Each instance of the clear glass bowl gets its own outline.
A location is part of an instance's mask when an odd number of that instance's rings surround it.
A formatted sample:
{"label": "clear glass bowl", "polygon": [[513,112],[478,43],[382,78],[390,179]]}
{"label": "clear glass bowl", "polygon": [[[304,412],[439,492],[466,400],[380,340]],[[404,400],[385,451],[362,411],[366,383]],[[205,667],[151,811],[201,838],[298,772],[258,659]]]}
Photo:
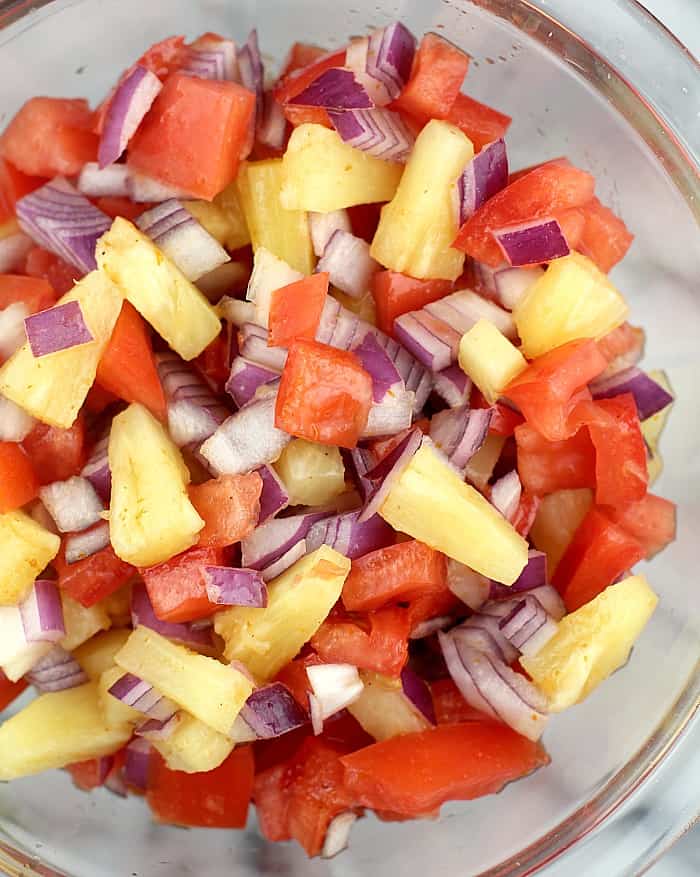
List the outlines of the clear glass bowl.
{"label": "clear glass bowl", "polygon": [[667,467],[656,490],[679,503],[678,542],[644,570],[661,597],[659,609],[635,649],[631,661],[585,703],[553,719],[545,737],[553,764],[500,794],[471,803],[445,805],[440,821],[385,824],[368,817],[354,827],[350,850],[330,862],[308,861],[296,845],[268,845],[258,834],[253,814],[246,833],[187,831],[153,825],[141,800],[122,801],[103,791],[88,796],[75,790],[61,771],[0,786],[0,872],[85,877],[221,874],[356,877],[360,875],[524,875],[544,871],[549,875],[640,875],[692,822],[699,812],[700,724],[697,720],[700,594],[697,584],[697,535],[700,524],[700,357],[698,353],[700,256],[698,162],[700,143],[697,64],[678,42],[632,0],[580,3],[570,0],[415,0],[335,3],[310,0],[61,0],[52,1],[0,3],[0,102],[3,126],[25,99],[37,94],[102,98],[119,73],[149,44],[169,34],[220,31],[241,39],[257,25],[265,55],[279,59],[294,38],[336,47],[348,37],[400,16],[417,34],[436,29],[474,56],[467,83],[470,94],[514,115],[508,146],[515,167],[563,154],[597,175],[599,196],[621,213],[637,237],[631,252],[613,276],[632,304],[632,320],[649,330],[645,365],[666,368],[679,398],[661,444]]}

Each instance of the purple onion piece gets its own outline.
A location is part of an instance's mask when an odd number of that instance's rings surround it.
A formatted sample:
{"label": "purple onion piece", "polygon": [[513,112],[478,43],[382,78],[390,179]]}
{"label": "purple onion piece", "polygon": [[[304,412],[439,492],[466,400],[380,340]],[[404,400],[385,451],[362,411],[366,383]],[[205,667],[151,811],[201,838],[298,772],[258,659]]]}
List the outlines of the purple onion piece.
{"label": "purple onion piece", "polygon": [[73,476],[67,480],[54,482],[40,488],[39,497],[61,533],[74,533],[83,531],[100,521],[104,507],[102,501],[89,480],[81,476]]}
{"label": "purple onion piece", "polygon": [[452,327],[459,336],[470,330],[480,319],[487,319],[495,325],[501,333],[511,340],[516,337],[515,325],[511,314],[492,302],[470,290],[460,290],[434,302],[427,304],[423,310],[415,313],[427,313]]}
{"label": "purple onion piece", "polygon": [[148,787],[148,781],[150,762],[152,751],[151,745],[146,739],[136,738],[127,745],[125,754],[124,777],[126,784],[144,792]]}
{"label": "purple onion piece", "polygon": [[267,589],[259,571],[248,569],[214,566],[204,566],[204,573],[207,595],[210,602],[224,606],[247,606],[257,608],[265,608],[268,598]]}
{"label": "purple onion piece", "polygon": [[109,692],[114,698],[152,718],[162,721],[171,718],[178,710],[177,706],[163,695],[148,682],[130,673],[125,673],[109,688]]}
{"label": "purple onion piece", "polygon": [[[308,212],[310,232],[315,255],[321,258],[327,244],[334,232],[338,230],[351,233],[352,229],[348,212],[344,208],[326,213]],[[336,301],[336,312],[341,307]]]}
{"label": "purple onion piece", "polygon": [[269,739],[280,736],[305,724],[309,719],[286,686],[279,682],[274,682],[255,690],[249,697],[241,711],[241,716],[260,739]]}
{"label": "purple onion piece", "polygon": [[108,458],[109,434],[95,444],[86,464],[81,471],[80,475],[88,480],[92,485],[97,493],[104,502],[109,503],[111,492],[111,475]]}
{"label": "purple onion piece", "polygon": [[316,267],[316,272],[328,272],[330,283],[353,298],[359,299],[369,290],[372,276],[379,270],[380,266],[370,255],[370,246],[367,242],[351,233],[338,229],[333,232],[326,244],[323,254]]}
{"label": "purple onion piece", "polygon": [[514,267],[544,263],[568,255],[571,251],[557,219],[547,218],[509,226],[491,231],[494,238],[501,248],[508,262]]}
{"label": "purple onion piece", "polygon": [[19,605],[19,612],[27,643],[42,642],[58,642],[65,634],[65,630],[62,606],[58,589],[54,581],[43,579],[36,579],[29,594]]}
{"label": "purple onion piece", "polygon": [[491,493],[491,503],[507,520],[512,521],[519,507],[522,490],[522,485],[516,469],[515,469],[498,479],[493,485]]}
{"label": "purple onion piece", "polygon": [[460,226],[480,208],[487,200],[507,186],[509,173],[506,147],[504,139],[499,139],[484,146],[480,152],[471,159],[458,181],[458,189],[460,197],[460,213],[459,222]]}
{"label": "purple onion piece", "polygon": [[102,521],[93,527],[78,533],[72,533],[67,536],[64,543],[65,560],[67,564],[72,564],[89,557],[110,545],[109,525],[107,521]]}
{"label": "purple onion piece", "polygon": [[547,584],[547,558],[544,552],[530,549],[528,553],[528,560],[520,575],[511,586],[505,586],[496,582],[491,582],[490,599],[511,596],[515,593],[532,590]]}
{"label": "purple onion piece", "polygon": [[260,570],[265,569],[278,560],[299,542],[305,539],[311,528],[315,523],[330,516],[328,511],[320,511],[280,518],[274,518],[261,525],[241,542],[242,562],[245,567]]}
{"label": "purple onion piece", "polygon": [[306,536],[307,551],[311,552],[324,543],[347,557],[353,559],[393,543],[394,539],[394,530],[377,514],[364,518],[364,511],[356,510],[327,518],[314,524],[309,530]]}
{"label": "purple onion piece", "polygon": [[416,45],[415,37],[401,22],[395,22],[384,28],[374,31],[369,38],[366,72],[385,86],[389,100],[393,100],[398,96],[410,77]]}
{"label": "purple onion piece", "polygon": [[156,75],[143,66],[137,65],[131,72],[118,86],[109,103],[104,122],[103,130],[98,150],[98,162],[101,169],[117,161],[120,157],[162,88],[162,84]]}
{"label": "purple onion piece", "polygon": [[424,365],[432,371],[440,371],[448,367],[456,358],[461,335],[443,321],[424,310],[420,310],[400,315],[394,322],[394,333],[399,342]]}
{"label": "purple onion piece", "polygon": [[364,87],[360,84],[352,71],[342,68],[332,68],[325,71],[308,86],[290,100],[290,104],[302,106],[320,107],[333,110],[346,110],[371,108],[373,103]]}
{"label": "purple onion piece", "polygon": [[195,628],[189,624],[182,623],[164,622],[157,618],[151,604],[145,584],[138,582],[133,585],[131,601],[131,615],[134,628],[140,625],[151,629],[173,641],[197,650],[207,653],[213,651],[212,628]]}
{"label": "purple onion piece", "polygon": [[242,356],[237,356],[233,362],[230,374],[225,386],[226,392],[231,396],[237,407],[241,408],[253,399],[259,387],[272,381],[277,380],[280,376],[280,371],[251,361]]}
{"label": "purple onion piece", "polygon": [[238,52],[238,71],[241,84],[256,95],[256,105],[252,129],[253,133],[260,128],[262,122],[264,95],[264,67],[258,43],[257,29],[252,29],[245,43]]}
{"label": "purple onion piece", "polygon": [[446,455],[450,463],[463,474],[469,461],[481,447],[486,439],[493,414],[492,409],[471,409],[466,405],[459,408],[447,409],[435,415],[431,421],[430,436],[436,447]]}
{"label": "purple onion piece", "polygon": [[436,394],[451,408],[458,408],[468,403],[471,396],[472,382],[459,365],[455,364],[433,375],[434,389]]}
{"label": "purple onion piece", "polygon": [[129,197],[129,188],[130,170],[126,164],[112,164],[102,169],[96,162],[88,162],[83,166],[77,181],[77,188],[80,193],[90,198],[109,197]]}
{"label": "purple onion piece", "polygon": [[287,354],[286,348],[268,347],[268,330],[254,323],[245,323],[239,331],[238,336],[239,351],[241,356],[252,362],[281,373],[286,362]]}
{"label": "purple onion piece", "polygon": [[201,37],[189,47],[188,56],[180,72],[188,73],[199,78],[220,81],[235,81],[237,76],[237,58],[236,45],[232,40],[224,39],[212,39]]}
{"label": "purple onion piece", "polygon": [[258,131],[258,141],[274,149],[283,149],[286,141],[287,121],[281,106],[275,99],[272,90],[264,93],[262,115]]}
{"label": "purple onion piece", "polygon": [[34,665],[30,672],[26,674],[26,680],[43,692],[57,692],[79,686],[89,681],[87,676],[79,664],[72,655],[57,645]]}
{"label": "purple onion piece", "polygon": [[171,716],[162,720],[150,718],[142,722],[135,727],[134,734],[138,737],[142,737],[150,741],[154,741],[167,740],[173,733],[180,722],[182,716],[182,712],[176,712]]}
{"label": "purple onion piece", "polygon": [[362,366],[370,375],[372,379],[374,402],[381,402],[390,390],[396,391],[397,388],[403,388],[403,381],[392,360],[380,344],[375,334],[370,331],[353,351],[358,357]]}
{"label": "purple onion piece", "polygon": [[544,270],[538,266],[533,267],[510,267],[501,269],[495,272],[494,278],[496,298],[502,307],[512,311],[532,285],[544,275]]}
{"label": "purple onion piece", "polygon": [[262,479],[262,489],[260,499],[260,511],[258,523],[259,525],[274,517],[289,505],[289,495],[286,488],[272,466],[263,466],[256,470]]}
{"label": "purple onion piece", "polygon": [[432,724],[436,725],[436,718],[431,694],[428,686],[425,681],[408,667],[404,667],[401,673],[401,680],[403,692],[406,697],[421,714]]}
{"label": "purple onion piece", "polygon": [[611,398],[626,393],[631,393],[634,397],[640,420],[643,421],[662,410],[673,402],[673,396],[664,388],[643,371],[633,365],[608,377],[597,379],[590,384],[589,388],[594,399],[602,399]]}
{"label": "purple onion piece", "polygon": [[76,300],[72,300],[26,317],[24,322],[28,342],[34,357],[37,358],[71,348],[93,342],[94,338],[84,319],[80,303]]}
{"label": "purple onion piece", "polygon": [[329,116],[334,127],[344,142],[373,156],[388,161],[405,162],[413,146],[414,138],[399,114],[382,108],[358,109],[342,111],[329,110]]}
{"label": "purple onion piece", "polygon": [[298,560],[307,554],[306,540],[303,539],[297,542],[276,560],[267,566],[262,571],[262,577],[265,582],[270,582],[287,570]]}

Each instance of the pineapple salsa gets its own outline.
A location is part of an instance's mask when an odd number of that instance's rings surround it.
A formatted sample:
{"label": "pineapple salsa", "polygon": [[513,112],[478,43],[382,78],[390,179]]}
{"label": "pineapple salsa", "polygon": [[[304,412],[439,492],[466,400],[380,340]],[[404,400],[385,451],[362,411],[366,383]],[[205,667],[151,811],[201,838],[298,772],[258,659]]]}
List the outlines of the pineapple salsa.
{"label": "pineapple salsa", "polygon": [[632,243],[624,222],[596,198],[593,176],[560,157],[515,171],[505,141],[511,118],[462,92],[470,57],[435,33],[418,40],[399,22],[332,51],[295,42],[277,78],[264,69],[255,30],[242,44],[209,32],[188,45],[180,35],[158,42],[124,72],[96,110],[80,99],[30,98],[0,139],[0,712],[31,686],[33,696],[0,716],[0,781],[65,767],[79,788],[145,796],[156,821],[187,826],[243,828],[253,803],[262,833],[271,841],[296,840],[310,856],[332,856],[345,847],[353,822],[372,811],[385,820],[432,817],[445,801],[487,795],[549,763],[541,738],[554,714],[580,702],[626,661],[658,602],[644,576],[631,571],[675,538],[675,506],[648,489],[661,470],[659,437],[673,397],[664,373],[640,370],[645,333],[627,322],[628,306],[608,274]]}

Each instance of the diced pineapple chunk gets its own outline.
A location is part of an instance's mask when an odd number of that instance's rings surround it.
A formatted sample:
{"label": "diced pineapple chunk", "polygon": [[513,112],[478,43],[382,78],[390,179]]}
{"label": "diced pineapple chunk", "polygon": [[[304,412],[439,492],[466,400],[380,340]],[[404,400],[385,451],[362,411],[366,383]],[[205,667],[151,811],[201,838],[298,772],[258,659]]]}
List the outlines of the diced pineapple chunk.
{"label": "diced pineapple chunk", "polygon": [[365,686],[358,699],[348,706],[348,710],[364,729],[368,733],[378,741],[404,734],[424,731],[431,727],[430,723],[409,701],[404,695],[401,680],[388,677],[368,671],[363,671],[359,674]]}
{"label": "diced pineapple chunk", "polygon": [[[659,447],[660,438],[671,410],[671,404],[645,420],[641,424],[641,430],[650,452],[647,463],[649,478],[649,487],[655,482],[663,470],[663,462]],[[666,374],[660,370],[652,370],[647,374],[673,396],[673,390]]]}
{"label": "diced pineapple chunk", "polygon": [[58,304],[75,300],[79,301],[84,319],[95,341],[77,347],[65,349],[44,357],[35,358],[27,342],[0,368],[0,393],[43,422],[57,427],[68,428],[73,424],[95,378],[97,366],[119,315],[123,300],[119,290],[106,275],[97,270],[87,275],[59,300]]}
{"label": "diced pineapple chunk", "polygon": [[168,767],[172,770],[190,773],[206,772],[219,767],[234,749],[234,741],[214,730],[194,717],[183,712],[179,714],[179,720],[175,729],[167,739],[151,741],[153,745],[164,758]]}
{"label": "diced pineapple chunk", "polygon": [[372,325],[376,325],[376,308],[374,296],[371,291],[367,293],[358,299],[350,296],[334,288],[331,293],[333,297],[344,307],[348,310],[356,314],[359,318]]}
{"label": "diced pineapple chunk", "polygon": [[527,362],[518,349],[489,320],[481,319],[462,336],[459,347],[459,364],[462,369],[473,381],[490,404],[496,403],[508,383],[527,367]]}
{"label": "diced pineapple chunk", "polygon": [[535,358],[572,340],[583,338],[600,338],[611,331],[625,320],[628,310],[625,300],[608,278],[591,260],[577,252],[551,262],[547,270],[515,305],[513,314],[526,358]]}
{"label": "diced pineapple chunk", "polygon": [[96,683],[91,683],[60,692],[43,694],[14,716],[0,726],[0,780],[6,781],[79,762],[112,754],[128,742],[132,732],[130,725],[110,729],[105,725],[99,706]]}
{"label": "diced pineapple chunk", "polygon": [[304,124],[294,128],[283,159],[284,181],[280,202],[287,209],[312,211],[325,213],[355,205],[389,201],[396,191],[403,169],[401,164],[382,160],[344,143],[337,132],[315,124]]}
{"label": "diced pineapple chunk", "polygon": [[247,287],[246,298],[255,303],[255,322],[261,326],[268,328],[270,306],[273,292],[282,287],[302,279],[305,276],[285,261],[263,246],[259,246],[255,251],[253,269]]}
{"label": "diced pineapple chunk", "polygon": [[98,696],[100,705],[105,723],[109,728],[122,727],[126,724],[135,725],[146,719],[142,713],[110,694],[109,690],[125,673],[120,667],[113,665],[99,676],[98,687]]}
{"label": "diced pineapple chunk", "polygon": [[183,359],[189,360],[195,357],[218,336],[221,330],[221,324],[216,312],[204,296],[154,244],[131,223],[122,217],[116,217],[110,229],[97,241],[96,256],[99,267],[115,282],[129,301]]}
{"label": "diced pineapple chunk", "polygon": [[60,538],[47,530],[22,511],[18,510],[0,514],[0,606],[10,606],[18,604],[28,593],[35,579],[56,555],[60,546]]}
{"label": "diced pineapple chunk", "polygon": [[550,577],[554,572],[561,558],[572,539],[576,530],[586,515],[593,501],[593,491],[587,488],[556,491],[543,498],[537,511],[530,533],[534,546],[547,555],[547,570]]}
{"label": "diced pineapple chunk", "polygon": [[214,202],[225,214],[229,227],[225,245],[230,250],[239,249],[251,243],[251,237],[241,203],[237,184],[235,181],[215,197]]}
{"label": "diced pineapple chunk", "polygon": [[215,630],[226,642],[225,655],[228,660],[242,662],[260,683],[265,682],[272,677],[293,658],[318,629],[340,596],[344,582],[350,570],[350,560],[325,545],[300,560],[268,585],[268,606],[263,609],[237,607],[218,613],[215,617]]}
{"label": "diced pineapple chunk", "polygon": [[112,479],[110,518],[110,539],[117,556],[136,566],[151,566],[162,562],[192,546],[204,524],[189,499],[186,488],[191,477],[179,450],[171,440],[163,426],[141,405],[135,403],[113,419],[109,443],[109,462]]}
{"label": "diced pineapple chunk", "polygon": [[283,172],[282,159],[270,159],[262,161],[245,163],[241,168],[237,180],[239,194],[254,250],[262,246],[303,274],[307,275],[313,272],[315,262],[307,214],[303,209],[285,209],[280,201],[283,182]]}
{"label": "diced pineapple chunk", "polygon": [[473,487],[463,482],[459,476],[425,439],[422,445],[394,483],[378,513],[396,530],[407,534],[495,581],[509,585],[517,579],[527,562],[528,544],[502,515]]}
{"label": "diced pineapple chunk", "polygon": [[288,492],[290,505],[322,506],[329,504],[345,491],[345,468],[339,449],[333,446],[323,445],[297,438],[289,443],[276,463],[275,468]]}
{"label": "diced pineapple chunk", "polygon": [[126,642],[131,632],[130,629],[123,628],[111,630],[95,635],[73,652],[74,657],[92,681],[98,681],[104,672],[114,667],[114,657]]}
{"label": "diced pineapple chunk", "polygon": [[170,641],[152,630],[139,626],[134,630],[126,644],[117,654],[115,659],[118,666],[149,682],[165,696],[176,702],[181,707],[222,734],[228,734],[238,713],[252,692],[252,685],[243,673],[214,659],[200,655]]}
{"label": "diced pineapple chunk", "polygon": [[465,469],[465,476],[468,481],[482,491],[486,488],[502,452],[505,442],[505,436],[501,436],[495,433],[489,433],[481,447],[469,460]]}
{"label": "diced pineapple chunk", "polygon": [[563,618],[555,635],[541,650],[531,657],[520,656],[522,666],[548,698],[550,711],[560,711],[584,699],[604,680],[627,661],[631,649],[653,613],[658,599],[643,576],[632,576],[607,588],[593,600]]}
{"label": "diced pineapple chunk", "polygon": [[431,120],[419,134],[393,201],[383,208],[380,221],[371,248],[371,256],[387,268],[419,278],[440,278],[455,280],[462,272],[465,255],[451,246],[459,229],[456,201],[456,182],[474,153],[472,143],[458,128],[444,121]]}
{"label": "diced pineapple chunk", "polygon": [[58,644],[67,651],[71,652],[89,640],[101,631],[108,630],[111,626],[111,621],[102,604],[98,603],[88,608],[84,607],[64,592],[60,592],[64,619],[65,635]]}

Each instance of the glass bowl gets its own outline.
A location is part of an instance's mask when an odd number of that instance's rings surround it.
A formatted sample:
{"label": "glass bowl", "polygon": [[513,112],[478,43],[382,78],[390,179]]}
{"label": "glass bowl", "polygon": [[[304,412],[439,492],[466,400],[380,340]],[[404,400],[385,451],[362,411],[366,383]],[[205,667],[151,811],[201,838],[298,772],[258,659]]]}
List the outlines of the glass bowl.
{"label": "glass bowl", "polygon": [[0,122],[3,126],[25,99],[37,94],[102,98],[118,75],[149,44],[169,34],[219,31],[241,39],[257,25],[264,54],[280,59],[294,38],[332,47],[369,28],[400,17],[417,34],[434,29],[466,49],[474,57],[467,83],[469,93],[513,115],[508,148],[515,167],[564,154],[596,175],[600,197],[624,217],[637,239],[613,278],[631,302],[632,320],[649,330],[645,366],[666,368],[678,398],[661,444],[667,467],[655,490],[679,503],[678,542],[643,570],[662,598],[657,612],[635,648],[630,662],[584,703],[553,719],[544,737],[553,764],[491,798],[445,805],[441,820],[386,824],[369,817],[355,825],[349,850],[332,861],[308,861],[296,845],[269,845],[259,835],[252,812],[246,832],[191,832],[154,825],[140,799],[119,800],[103,790],[89,796],[74,789],[65,771],[0,785],[0,869],[9,874],[70,875],[74,877],[210,875],[313,877],[464,875],[626,875],[640,874],[691,824],[699,809],[700,724],[697,718],[700,596],[697,584],[697,535],[700,524],[700,358],[698,354],[700,258],[698,160],[700,125],[697,103],[698,66],[683,46],[632,0],[580,3],[569,0],[349,0],[343,3],[273,0],[26,0],[0,4]]}

